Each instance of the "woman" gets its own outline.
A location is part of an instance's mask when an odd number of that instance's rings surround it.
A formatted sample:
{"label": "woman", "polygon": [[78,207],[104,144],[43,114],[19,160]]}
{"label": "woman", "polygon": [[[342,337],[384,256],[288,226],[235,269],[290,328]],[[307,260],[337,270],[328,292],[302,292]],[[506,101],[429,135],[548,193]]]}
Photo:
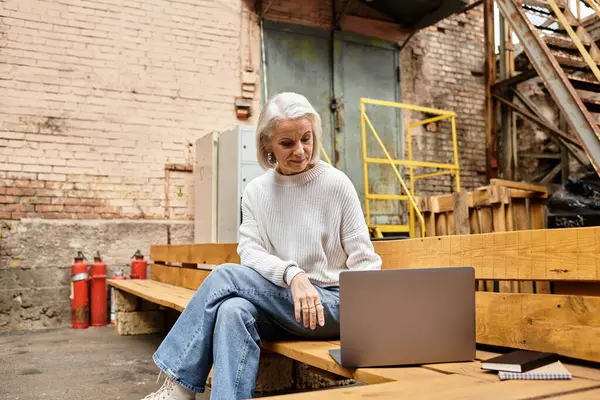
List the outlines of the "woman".
{"label": "woman", "polygon": [[260,341],[287,338],[329,339],[339,337],[339,272],[346,270],[369,270],[381,268],[381,259],[374,251],[356,191],[345,174],[320,160],[319,153],[322,129],[320,117],[304,96],[293,93],[282,93],[266,102],[259,118],[256,137],[258,161],[268,172],[247,184],[242,201],[242,221],[238,248],[241,264],[221,264],[207,277],[152,358],[158,366],[168,377],[159,391],[149,395],[146,399],[194,399],[195,392],[203,392],[208,374],[214,361],[211,398],[227,400],[253,397],[260,353]]}

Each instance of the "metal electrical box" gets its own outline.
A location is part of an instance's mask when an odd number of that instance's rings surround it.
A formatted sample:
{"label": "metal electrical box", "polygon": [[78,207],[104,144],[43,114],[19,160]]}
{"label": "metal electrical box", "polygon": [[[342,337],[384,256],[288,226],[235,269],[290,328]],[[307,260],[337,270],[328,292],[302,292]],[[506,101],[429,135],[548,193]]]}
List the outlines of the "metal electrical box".
{"label": "metal electrical box", "polygon": [[211,242],[224,243],[239,242],[239,227],[241,223],[241,198],[247,184],[253,179],[261,175],[265,172],[257,162],[255,130],[254,126],[241,125],[232,130],[206,136],[198,140],[196,144],[196,161],[197,165],[196,174],[196,198],[195,243],[207,243]]}

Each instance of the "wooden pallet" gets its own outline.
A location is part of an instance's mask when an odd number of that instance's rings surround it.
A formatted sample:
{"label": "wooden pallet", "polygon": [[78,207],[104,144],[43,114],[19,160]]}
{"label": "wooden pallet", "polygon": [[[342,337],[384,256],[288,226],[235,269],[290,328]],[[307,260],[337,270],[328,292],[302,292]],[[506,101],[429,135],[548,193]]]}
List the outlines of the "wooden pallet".
{"label": "wooden pallet", "polygon": [[[527,230],[544,229],[546,225],[545,208],[548,196],[548,190],[542,186],[496,179],[492,179],[489,185],[472,191],[463,191],[447,195],[424,197],[418,199],[419,208],[423,213],[425,221],[426,237]],[[548,282],[533,282],[481,281],[478,289],[482,291],[495,291],[496,285],[499,292],[528,293],[550,293],[550,286]],[[421,236],[420,227],[417,227],[417,237]]]}

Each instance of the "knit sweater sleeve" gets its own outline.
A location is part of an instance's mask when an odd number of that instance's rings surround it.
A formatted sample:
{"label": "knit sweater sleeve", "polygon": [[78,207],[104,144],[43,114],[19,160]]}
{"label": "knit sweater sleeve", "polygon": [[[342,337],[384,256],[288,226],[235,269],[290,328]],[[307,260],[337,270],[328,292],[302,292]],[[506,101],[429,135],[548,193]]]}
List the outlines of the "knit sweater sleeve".
{"label": "knit sweater sleeve", "polygon": [[376,270],[381,268],[382,261],[379,255],[375,252],[374,247],[370,239],[368,228],[362,212],[360,201],[357,192],[350,180],[346,177],[344,177],[341,188],[341,210],[342,214],[341,229],[341,243],[348,257],[346,263],[347,268],[351,270]]}
{"label": "knit sweater sleeve", "polygon": [[256,218],[252,194],[246,191],[242,198],[242,223],[239,229],[239,236],[238,253],[240,257],[241,264],[255,270],[272,283],[279,286],[286,287],[287,285],[295,275],[303,271],[298,266],[296,262],[291,260],[283,260],[276,256],[269,253],[263,237],[261,237],[259,226],[260,222]]}

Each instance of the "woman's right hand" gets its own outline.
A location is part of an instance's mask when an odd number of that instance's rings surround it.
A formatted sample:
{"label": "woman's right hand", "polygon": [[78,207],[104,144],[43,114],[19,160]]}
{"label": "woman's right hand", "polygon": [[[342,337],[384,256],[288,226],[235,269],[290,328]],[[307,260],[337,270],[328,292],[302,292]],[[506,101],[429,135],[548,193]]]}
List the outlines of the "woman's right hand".
{"label": "woman's right hand", "polygon": [[298,324],[302,321],[305,327],[309,327],[313,330],[316,329],[317,320],[320,326],[324,326],[325,322],[324,317],[324,309],[321,303],[319,294],[306,275],[303,271],[295,276],[290,283],[292,294],[294,301],[295,317]]}

